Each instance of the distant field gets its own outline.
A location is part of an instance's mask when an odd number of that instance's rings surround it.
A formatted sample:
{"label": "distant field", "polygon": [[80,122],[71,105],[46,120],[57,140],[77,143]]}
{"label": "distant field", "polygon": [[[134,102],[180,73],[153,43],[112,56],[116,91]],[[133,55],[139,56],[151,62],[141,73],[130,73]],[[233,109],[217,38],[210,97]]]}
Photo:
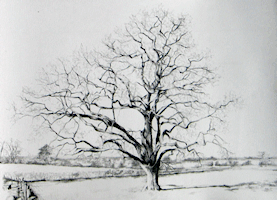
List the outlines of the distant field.
{"label": "distant field", "polygon": [[[277,193],[277,166],[271,160],[271,165],[266,166],[260,165],[258,161],[251,162],[251,165],[241,166],[246,160],[242,160],[233,167],[227,166],[225,161],[221,161],[216,164],[219,166],[209,166],[211,162],[204,162],[199,167],[199,163],[191,162],[175,165],[181,173],[173,175],[164,175],[160,177],[160,185],[165,190],[158,192],[143,192],[141,191],[145,183],[145,176],[137,176],[142,174],[142,170],[124,168],[116,169],[84,167],[73,167],[57,166],[37,165],[5,164],[0,164],[1,179],[5,174],[5,177],[15,178],[20,177],[28,181],[45,179],[46,181],[35,182],[29,183],[40,199],[49,199],[53,200],[68,199],[127,199],[206,199],[267,199],[276,199]],[[0,191],[1,196],[0,199],[6,199],[4,197],[9,195],[9,191],[5,190]],[[121,178],[110,177],[112,176],[121,176]],[[133,174],[135,177],[125,177]],[[160,173],[166,174],[164,170]],[[2,185],[4,180],[0,180]],[[52,181],[54,180],[64,180],[62,181]],[[173,171],[169,169],[168,173]]]}

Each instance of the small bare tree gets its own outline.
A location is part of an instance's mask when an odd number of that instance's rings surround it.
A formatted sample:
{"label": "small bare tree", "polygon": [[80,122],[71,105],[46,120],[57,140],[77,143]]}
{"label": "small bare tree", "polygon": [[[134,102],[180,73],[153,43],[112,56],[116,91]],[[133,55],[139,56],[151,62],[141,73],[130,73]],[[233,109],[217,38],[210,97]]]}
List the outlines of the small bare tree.
{"label": "small bare tree", "polygon": [[2,142],[1,152],[1,156],[5,157],[9,163],[15,163],[17,160],[21,152],[21,148],[18,141],[17,140],[9,139],[11,140],[7,142],[5,141]]}
{"label": "small bare tree", "polygon": [[[201,136],[202,145],[211,142],[220,146],[221,142],[215,131],[215,125],[217,121],[221,122],[220,112],[233,101],[211,102],[207,94],[207,87],[213,83],[216,77],[212,70],[205,62],[205,57],[195,53],[189,32],[186,17],[182,16],[176,17],[164,10],[149,13],[145,12],[141,15],[131,17],[131,22],[125,25],[125,29],[104,40],[105,48],[102,52],[87,52],[82,50],[71,60],[59,60],[58,64],[48,67],[41,81],[42,87],[37,91],[25,90],[23,99],[25,103],[24,115],[41,118],[51,131],[55,133],[63,144],[73,144],[78,152],[99,152],[115,150],[137,161],[145,171],[147,175],[147,190],[159,190],[158,175],[162,157],[169,152],[177,151],[181,152],[190,151],[196,152],[194,147],[200,142],[196,139]],[[137,130],[124,125],[124,116],[120,115],[121,110],[134,114],[133,122],[140,123],[142,128]],[[207,131],[197,132],[197,123],[204,122]],[[83,134],[84,129],[91,131],[89,135]],[[206,139],[208,135],[213,137],[210,141]]]}

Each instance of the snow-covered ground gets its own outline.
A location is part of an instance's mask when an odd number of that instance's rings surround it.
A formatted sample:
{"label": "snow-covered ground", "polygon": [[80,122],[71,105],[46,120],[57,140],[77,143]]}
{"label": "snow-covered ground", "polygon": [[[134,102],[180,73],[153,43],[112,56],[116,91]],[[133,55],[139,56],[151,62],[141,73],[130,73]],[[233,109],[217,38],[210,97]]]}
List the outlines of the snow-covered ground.
{"label": "snow-covered ground", "polygon": [[[172,199],[197,199],[205,200],[214,199],[223,199],[227,200],[240,199],[263,199],[267,200],[272,199],[277,199],[277,171],[276,167],[270,167],[247,166],[243,167],[237,167],[221,171],[213,171],[201,173],[192,173],[164,176],[160,176],[160,185],[164,190],[158,192],[152,191],[142,191],[145,181],[145,177],[110,178],[74,181],[70,182],[36,182],[31,184],[32,189],[37,193],[40,199],[62,200],[63,199],[69,200],[86,199],[100,199],[106,200],[111,199],[115,200],[118,199],[122,200],[127,199],[165,199],[163,200]],[[77,170],[106,170],[104,169],[80,168],[48,166],[42,166],[28,165],[27,168],[19,169],[26,172],[51,172],[55,171],[66,172],[64,171],[73,172]],[[19,166],[11,165],[0,166],[1,174],[5,171],[11,173],[17,170]],[[5,199],[2,194],[0,199]]]}
{"label": "snow-covered ground", "polygon": [[75,176],[73,175],[77,172],[81,172],[84,174],[89,174],[90,176],[94,173],[104,172],[108,170],[103,168],[80,167],[69,167],[63,166],[41,165],[36,165],[16,164],[0,164],[0,200],[6,200],[9,195],[8,191],[3,189],[3,178],[4,174],[7,177],[15,179],[18,177],[22,178],[24,176],[25,180],[40,179],[43,177],[49,177],[55,179],[55,177],[57,178]]}

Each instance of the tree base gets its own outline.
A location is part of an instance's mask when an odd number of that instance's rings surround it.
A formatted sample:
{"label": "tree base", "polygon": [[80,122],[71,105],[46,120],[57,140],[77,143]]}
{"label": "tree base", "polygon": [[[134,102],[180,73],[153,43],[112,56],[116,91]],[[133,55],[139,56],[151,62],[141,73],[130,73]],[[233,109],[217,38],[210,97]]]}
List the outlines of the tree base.
{"label": "tree base", "polygon": [[152,167],[147,165],[142,165],[143,170],[146,172],[147,183],[145,187],[144,186],[143,190],[150,190],[155,191],[153,190],[157,191],[161,190],[161,188],[158,183],[158,176],[159,166],[157,165],[153,167],[152,165]]}
{"label": "tree base", "polygon": [[152,191],[160,191],[161,189],[161,187],[159,185],[151,187],[152,188],[148,189],[148,185],[145,185],[143,189],[143,191],[151,190]]}

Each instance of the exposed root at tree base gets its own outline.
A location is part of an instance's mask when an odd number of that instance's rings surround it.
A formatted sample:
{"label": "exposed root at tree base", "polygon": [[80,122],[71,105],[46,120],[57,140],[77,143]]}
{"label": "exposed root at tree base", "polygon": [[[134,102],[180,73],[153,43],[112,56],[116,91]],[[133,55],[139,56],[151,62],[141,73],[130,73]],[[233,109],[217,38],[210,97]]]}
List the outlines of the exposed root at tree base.
{"label": "exposed root at tree base", "polygon": [[146,184],[142,189],[142,191],[159,191],[164,190],[159,186],[153,187],[149,189],[148,190],[148,186]]}

